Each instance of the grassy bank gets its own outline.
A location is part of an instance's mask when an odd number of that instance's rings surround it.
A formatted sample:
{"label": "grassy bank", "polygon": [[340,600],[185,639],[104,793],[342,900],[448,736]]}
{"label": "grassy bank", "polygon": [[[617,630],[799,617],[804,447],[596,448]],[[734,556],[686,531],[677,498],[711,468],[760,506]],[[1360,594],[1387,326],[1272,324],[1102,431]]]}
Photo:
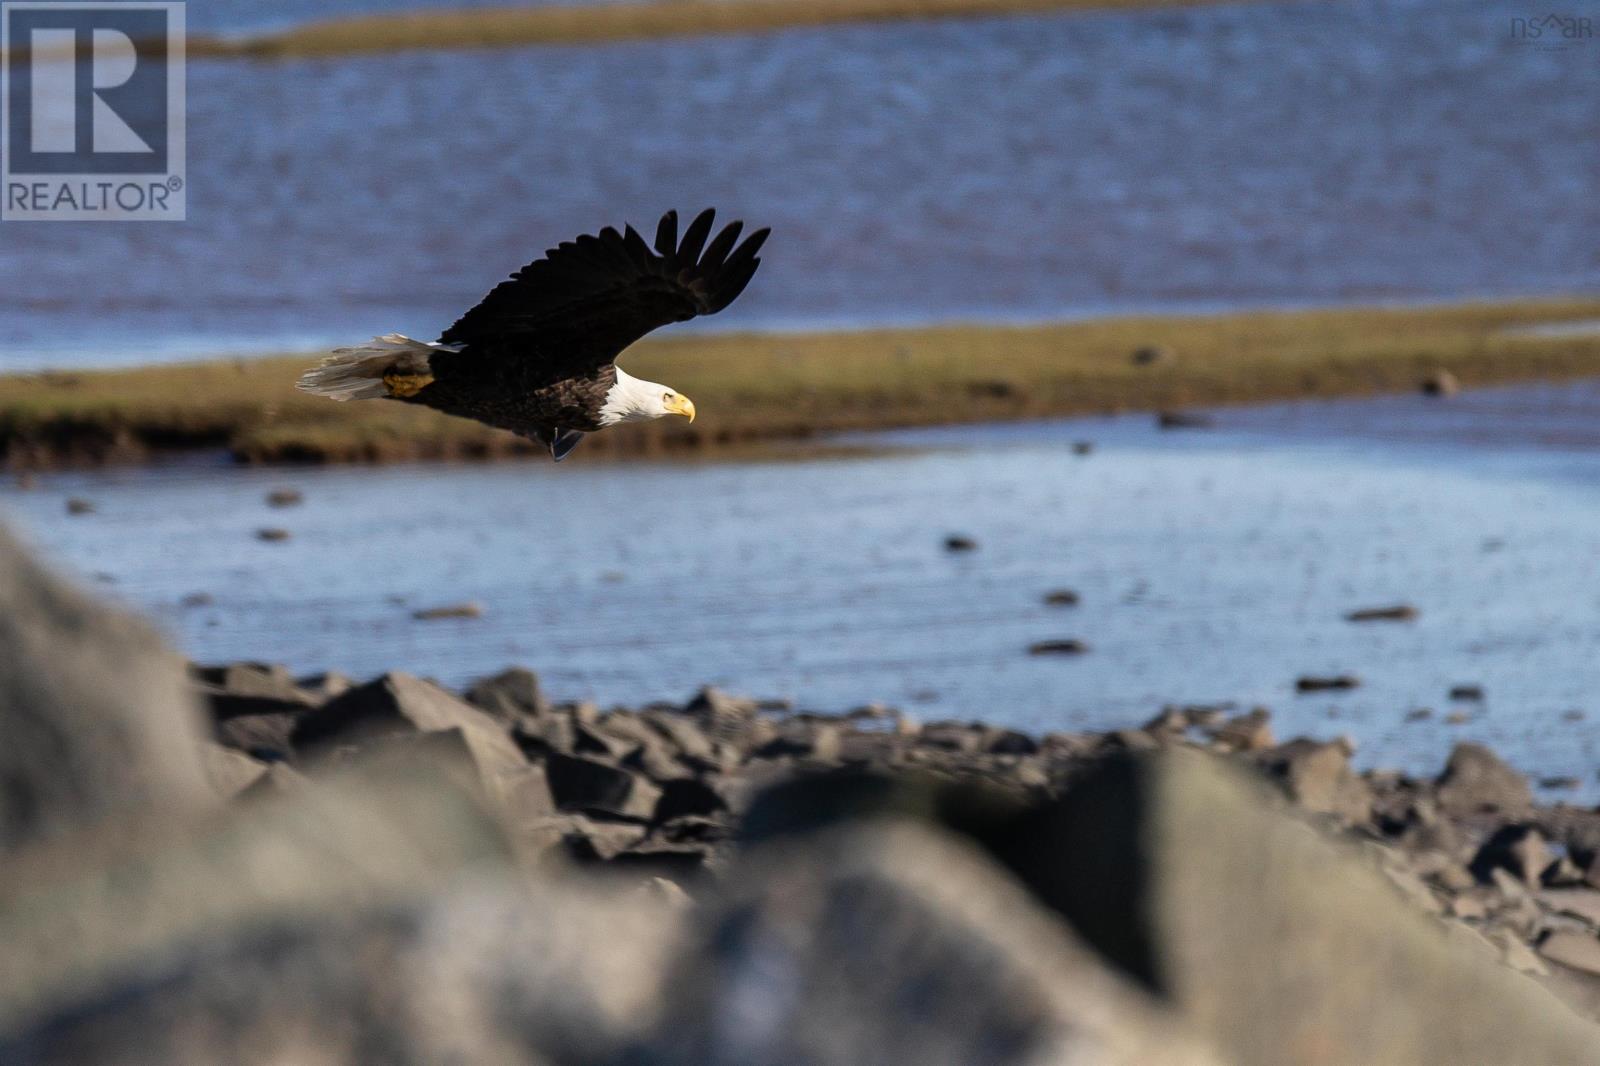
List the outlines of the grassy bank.
{"label": "grassy bank", "polygon": [[[585,442],[579,456],[723,450],[756,442],[799,441],[838,431],[1366,394],[1413,389],[1435,370],[1449,369],[1465,386],[1600,375],[1600,336],[1545,338],[1515,335],[1516,326],[1600,317],[1600,299],[1403,309],[1357,309],[1113,319],[1023,327],[947,327],[788,335],[667,336],[643,342],[624,360],[630,371],[672,384],[696,400],[701,418],[691,426],[678,419],[605,431]],[[474,423],[387,401],[338,404],[294,391],[293,380],[314,354],[180,366],[0,377],[0,460],[13,469],[138,460],[176,448],[226,448],[242,462],[333,462],[485,457],[528,453],[529,443]],[[1132,353],[1149,346],[1163,351],[1154,362],[1136,361]]]}
{"label": "grassy bank", "polygon": [[265,58],[384,52],[415,49],[508,47],[535,44],[575,44],[694,35],[744,33],[857,22],[987,16],[1039,12],[1192,6],[1217,0],[653,0],[635,3],[601,3],[566,6],[420,11],[350,16],[317,21],[278,32],[243,38],[191,37],[188,47],[190,55]]}

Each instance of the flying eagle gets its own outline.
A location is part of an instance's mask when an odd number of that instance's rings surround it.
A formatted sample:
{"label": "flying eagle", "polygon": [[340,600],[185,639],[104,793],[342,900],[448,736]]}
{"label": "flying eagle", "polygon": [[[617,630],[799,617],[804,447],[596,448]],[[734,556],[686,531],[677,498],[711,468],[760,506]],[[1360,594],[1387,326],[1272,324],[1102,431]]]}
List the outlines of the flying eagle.
{"label": "flying eagle", "polygon": [[632,377],[615,364],[619,353],[657,327],[722,311],[743,291],[761,262],[757,255],[770,230],[762,228],[737,245],[743,223],[732,221],[708,243],[715,212],[708,208],[692,221],[679,241],[676,211],[670,211],[659,221],[653,250],[630,225],[620,234],[612,227],[565,242],[510,276],[432,343],[390,333],[359,347],[341,349],[299,378],[299,389],[336,400],[387,399],[426,406],[514,432],[545,444],[557,462],[569,454],[585,434],[622,422],[649,420],[673,414],[695,419],[694,403],[670,387]]}

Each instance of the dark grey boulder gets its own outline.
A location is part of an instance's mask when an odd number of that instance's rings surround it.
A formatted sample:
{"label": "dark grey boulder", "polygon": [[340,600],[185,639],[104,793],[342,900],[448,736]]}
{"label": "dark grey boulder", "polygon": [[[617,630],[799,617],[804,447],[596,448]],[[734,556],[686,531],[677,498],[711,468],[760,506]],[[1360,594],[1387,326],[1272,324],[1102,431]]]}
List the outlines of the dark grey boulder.
{"label": "dark grey boulder", "polygon": [[728,803],[715,787],[700,779],[686,778],[664,782],[652,816],[654,822],[661,823],[689,816],[707,816],[728,810]]}
{"label": "dark grey boulder", "polygon": [[1309,675],[1300,677],[1295,684],[1296,692],[1303,693],[1338,692],[1354,690],[1360,686],[1360,679],[1354,675],[1347,674],[1337,675]]}
{"label": "dark grey boulder", "polygon": [[524,757],[504,729],[489,715],[434,684],[403,673],[391,673],[349,691],[297,717],[292,739],[297,749],[313,752],[342,747],[359,748],[363,743],[383,737],[459,729],[479,760],[512,769],[525,763]]}
{"label": "dark grey boulder", "polygon": [[553,755],[544,763],[551,793],[558,808],[563,811],[596,812],[643,821],[652,819],[662,791],[642,775],[589,758],[575,756]]}
{"label": "dark grey boulder", "polygon": [[508,726],[526,717],[540,718],[549,713],[552,706],[541,690],[537,675],[526,668],[513,667],[493,676],[475,681],[464,693],[465,700]]}

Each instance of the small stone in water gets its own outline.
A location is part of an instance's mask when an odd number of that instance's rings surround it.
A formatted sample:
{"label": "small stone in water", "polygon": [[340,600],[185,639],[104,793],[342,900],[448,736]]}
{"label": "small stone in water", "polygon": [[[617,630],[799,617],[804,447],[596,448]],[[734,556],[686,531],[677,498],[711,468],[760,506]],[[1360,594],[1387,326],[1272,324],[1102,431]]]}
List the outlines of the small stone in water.
{"label": "small stone in water", "polygon": [[456,618],[480,618],[483,613],[483,608],[478,603],[471,602],[421,609],[414,611],[412,617],[418,620],[434,620]]}

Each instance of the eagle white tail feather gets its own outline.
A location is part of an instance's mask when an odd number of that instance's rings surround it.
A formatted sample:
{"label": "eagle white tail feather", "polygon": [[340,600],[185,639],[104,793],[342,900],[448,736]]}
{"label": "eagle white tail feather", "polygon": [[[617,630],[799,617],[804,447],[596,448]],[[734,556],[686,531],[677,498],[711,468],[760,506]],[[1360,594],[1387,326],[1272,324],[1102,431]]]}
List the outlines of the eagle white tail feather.
{"label": "eagle white tail feather", "polygon": [[337,349],[317,366],[304,372],[297,382],[297,389],[338,401],[383,398],[392,394],[386,378],[396,375],[426,375],[430,374],[429,357],[436,351],[459,352],[460,345],[446,345],[416,340],[397,333],[376,337],[365,345]]}

